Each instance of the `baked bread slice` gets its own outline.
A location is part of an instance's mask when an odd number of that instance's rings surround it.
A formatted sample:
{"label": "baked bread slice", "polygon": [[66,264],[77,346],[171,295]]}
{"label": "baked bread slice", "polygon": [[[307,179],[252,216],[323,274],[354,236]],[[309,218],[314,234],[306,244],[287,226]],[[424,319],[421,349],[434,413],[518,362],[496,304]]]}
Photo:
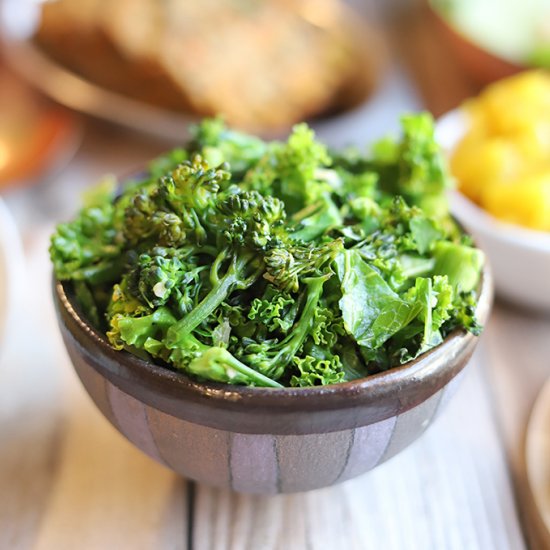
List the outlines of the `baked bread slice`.
{"label": "baked bread slice", "polygon": [[58,0],[44,5],[42,22],[36,39],[44,49],[58,61],[97,84],[139,100],[171,110],[187,112],[204,116],[222,114],[230,124],[264,134],[280,133],[294,123],[362,99],[371,89],[372,79],[364,79],[372,67],[362,65],[358,76],[358,65],[366,60],[358,54],[357,43],[363,39],[354,21],[344,17],[340,4],[329,0],[315,0],[314,4],[289,0],[111,0]]}

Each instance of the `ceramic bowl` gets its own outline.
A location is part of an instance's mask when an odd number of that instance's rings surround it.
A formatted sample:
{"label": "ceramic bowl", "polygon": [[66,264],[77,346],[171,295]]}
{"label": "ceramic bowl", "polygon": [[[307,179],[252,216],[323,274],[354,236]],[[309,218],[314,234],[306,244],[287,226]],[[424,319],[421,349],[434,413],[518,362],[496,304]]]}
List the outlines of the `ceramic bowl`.
{"label": "ceramic bowl", "polygon": [[[81,314],[67,285],[56,281],[54,288],[54,299],[62,336],[74,366],[84,386],[100,410],[117,429],[145,453],[180,474],[202,483],[248,493],[285,493],[306,491],[327,486],[358,476],[397,454],[421,435],[438,414],[452,392],[457,379],[473,351],[477,337],[457,329],[441,345],[417,359],[394,369],[356,381],[321,387],[273,389],[240,387],[211,383],[198,383],[185,375],[111,348],[104,335],[95,330]],[[481,280],[478,315],[482,324],[487,320],[492,291],[490,275],[485,271]]]}
{"label": "ceramic bowl", "polygon": [[[516,304],[543,311],[550,311],[550,234],[525,228],[500,221],[479,207],[462,194],[456,191],[451,194],[451,209],[453,214],[475,239],[478,244],[486,253],[492,267],[497,295]],[[458,109],[450,112],[440,118],[437,124],[436,137],[446,154],[450,155],[467,129],[468,119],[464,111]]]}
{"label": "ceramic bowl", "polygon": [[428,2],[432,19],[441,38],[447,45],[450,52],[454,57],[458,65],[478,84],[483,86],[493,82],[513,75],[525,69],[526,67],[497,55],[483,48],[457,29]]}

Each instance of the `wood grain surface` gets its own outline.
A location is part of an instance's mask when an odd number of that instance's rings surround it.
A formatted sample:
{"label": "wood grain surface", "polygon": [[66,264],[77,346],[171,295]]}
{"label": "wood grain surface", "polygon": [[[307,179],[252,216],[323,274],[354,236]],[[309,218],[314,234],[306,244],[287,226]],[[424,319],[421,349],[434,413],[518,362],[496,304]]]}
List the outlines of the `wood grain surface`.
{"label": "wood grain surface", "polygon": [[[190,485],[133,448],[103,417],[85,394],[70,365],[57,333],[50,304],[45,232],[35,238],[27,253],[31,261],[28,271],[41,280],[26,297],[27,304],[40,304],[32,318],[20,321],[28,331],[12,336],[0,369],[1,436],[0,471],[3,498],[0,503],[0,548],[79,549],[124,548],[175,548],[216,549],[386,548],[395,549],[515,550],[525,548],[508,465],[510,456],[502,442],[488,382],[493,366],[486,358],[494,355],[503,370],[502,359],[516,360],[507,348],[500,355],[492,353],[491,346],[495,331],[529,331],[525,341],[532,353],[545,351],[546,331],[533,329],[539,320],[498,307],[485,340],[485,349],[475,356],[454,396],[425,435],[408,449],[370,473],[337,486],[316,492],[272,497],[250,497],[199,486]],[[544,370],[544,360],[533,358],[530,363]],[[27,334],[35,334],[32,347],[27,344]],[[524,387],[520,395],[530,396]]]}
{"label": "wood grain surface", "polygon": [[271,497],[247,497],[203,487],[197,487],[193,536],[193,547],[203,550],[240,549],[300,549],[305,548],[380,549],[519,549],[524,547],[515,508],[505,456],[500,444],[478,358],[470,367],[456,397],[429,431],[408,449],[388,462],[369,473],[335,487],[305,494]]}
{"label": "wood grain surface", "polygon": [[137,450],[112,427],[91,402],[71,368],[58,334],[50,297],[46,233],[33,243],[29,256],[31,261],[28,271],[35,283],[26,285],[30,290],[18,303],[20,314],[15,322],[21,330],[11,331],[0,369],[0,442],[0,548],[72,549],[79,548],[185,549],[188,536],[187,483]]}
{"label": "wood grain surface", "polygon": [[520,516],[531,546],[536,549],[547,549],[548,545],[544,527],[541,523],[528,485],[525,455],[525,439],[530,414],[536,398],[545,381],[550,378],[550,317],[532,312],[523,311],[503,303],[497,303],[486,334],[487,350],[486,358],[487,370],[487,384],[491,391],[495,414],[513,478]]}
{"label": "wood grain surface", "polygon": [[[135,449],[101,416],[79,384],[61,342],[51,306],[50,271],[46,250],[53,220],[66,218],[73,212],[81,190],[103,172],[127,173],[158,152],[159,145],[95,125],[88,126],[82,151],[54,183],[35,188],[32,193],[18,190],[5,197],[20,223],[27,251],[27,293],[18,297],[18,319],[12,325],[0,364],[0,549],[158,549],[237,550],[347,549],[422,550],[514,550],[547,548],[539,535],[526,482],[524,451],[525,428],[535,396],[550,373],[550,319],[497,303],[481,346],[450,402],[433,425],[415,444],[372,472],[331,488],[309,493],[271,497],[243,496],[185,482]],[[448,110],[472,91],[471,84],[450,65],[444,52],[426,34],[425,20],[416,18],[400,23],[403,34],[394,48],[408,72],[394,71],[399,76],[372,101],[378,112],[359,111],[322,130],[335,143],[364,139],[373,134],[383,135],[396,121],[398,112],[418,106],[415,88],[427,106],[436,114]]]}
{"label": "wood grain surface", "polygon": [[530,417],[526,438],[526,449],[525,453],[527,478],[534,503],[537,509],[537,514],[540,536],[546,546],[550,548],[550,462],[548,458],[550,454],[550,377],[545,383],[538,396]]}

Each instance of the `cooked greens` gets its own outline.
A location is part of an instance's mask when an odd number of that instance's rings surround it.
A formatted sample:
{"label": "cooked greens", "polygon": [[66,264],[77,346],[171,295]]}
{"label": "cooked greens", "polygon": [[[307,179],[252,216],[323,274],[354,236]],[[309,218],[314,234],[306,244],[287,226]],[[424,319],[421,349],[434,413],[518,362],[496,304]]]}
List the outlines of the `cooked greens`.
{"label": "cooked greens", "polygon": [[457,326],[476,333],[480,330],[475,318],[476,291],[484,258],[450,218],[444,194],[449,182],[434,136],[429,114],[403,116],[403,138],[379,142],[368,157],[352,150],[333,154],[314,138],[313,132],[304,124],[296,126],[287,142],[268,142],[228,129],[219,119],[205,120],[196,129],[188,148],[175,150],[152,162],[146,174],[122,186],[108,180],[87,196],[85,205],[74,221],[60,224],[52,238],[50,252],[57,279],[70,282],[79,306],[92,323],[105,332],[111,345],[204,380],[267,387],[324,385],[355,379],[400,365],[439,344]]}

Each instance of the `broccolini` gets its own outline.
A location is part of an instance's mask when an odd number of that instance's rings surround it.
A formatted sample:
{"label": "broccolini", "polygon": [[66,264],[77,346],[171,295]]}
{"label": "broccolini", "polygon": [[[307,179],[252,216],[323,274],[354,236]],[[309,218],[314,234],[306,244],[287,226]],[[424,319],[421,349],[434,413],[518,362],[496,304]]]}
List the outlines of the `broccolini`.
{"label": "broccolini", "polygon": [[50,253],[57,279],[66,281],[83,313],[105,334],[112,346],[206,381],[269,387],[325,385],[363,377],[400,365],[439,344],[456,327],[478,333],[480,329],[475,317],[475,303],[483,256],[453,222],[444,196],[450,180],[436,142],[429,114],[404,116],[402,138],[381,140],[368,155],[356,151],[330,152],[304,123],[295,127],[287,142],[268,142],[229,129],[218,119],[204,120],[195,130],[190,144],[154,160],[145,176],[136,182],[106,183],[89,198],[75,220],[59,225],[51,241]]}

